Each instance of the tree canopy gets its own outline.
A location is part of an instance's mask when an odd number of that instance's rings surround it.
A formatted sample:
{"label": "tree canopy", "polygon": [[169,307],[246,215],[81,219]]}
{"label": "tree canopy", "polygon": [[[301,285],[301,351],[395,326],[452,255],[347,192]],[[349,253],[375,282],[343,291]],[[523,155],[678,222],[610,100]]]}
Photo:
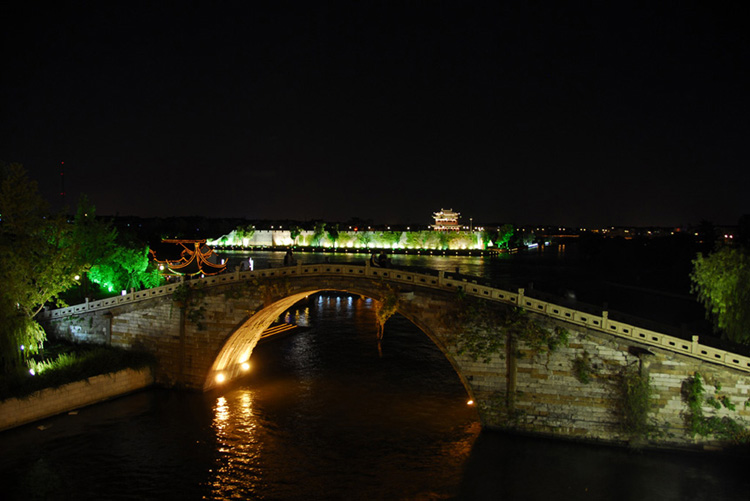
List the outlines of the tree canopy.
{"label": "tree canopy", "polygon": [[745,248],[724,246],[707,256],[700,254],[693,261],[693,270],[691,274],[692,292],[696,293],[699,301],[705,306],[707,314],[713,321],[715,329],[731,340],[739,343],[750,344],[750,256]]}
{"label": "tree canopy", "polygon": [[37,353],[46,339],[46,334],[34,318],[49,302],[63,307],[65,303],[60,294],[79,284],[84,274],[93,268],[100,270],[108,266],[123,270],[120,275],[126,277],[125,286],[143,285],[151,286],[158,277],[145,271],[148,265],[147,248],[131,249],[116,244],[117,233],[108,222],[96,218],[95,209],[84,196],[80,199],[75,217],[70,221],[62,214],[52,214],[48,205],[39,194],[36,182],[29,179],[21,164],[0,164],[0,252],[2,256],[0,298],[0,357],[4,371],[10,371],[20,366],[28,356]]}
{"label": "tree canopy", "polygon": [[0,347],[3,365],[6,371],[19,365],[25,357],[38,351],[45,339],[44,331],[33,319],[46,303],[57,300],[61,292],[74,285],[85,269],[86,264],[72,228],[64,217],[50,215],[48,206],[39,194],[36,182],[29,180],[21,164],[0,165],[0,212],[2,219],[0,226],[0,252],[3,264],[0,268],[0,279],[3,285],[0,289]]}
{"label": "tree canopy", "polygon": [[510,240],[514,233],[514,229],[513,225],[509,224],[505,224],[498,229],[497,238],[496,244],[498,248],[508,248]]}

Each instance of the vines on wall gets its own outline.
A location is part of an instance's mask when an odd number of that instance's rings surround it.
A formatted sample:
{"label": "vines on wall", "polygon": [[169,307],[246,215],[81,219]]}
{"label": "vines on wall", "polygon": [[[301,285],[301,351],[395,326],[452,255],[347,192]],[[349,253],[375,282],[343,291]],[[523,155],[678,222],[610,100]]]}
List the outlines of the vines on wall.
{"label": "vines on wall", "polygon": [[395,314],[399,306],[399,298],[397,290],[387,285],[382,285],[383,292],[380,299],[375,299],[374,301],[377,325],[377,338],[379,341],[383,339],[384,329],[386,323],[389,318]]}
{"label": "vines on wall", "polygon": [[206,309],[203,300],[207,294],[204,285],[200,283],[194,286],[188,283],[184,282],[176,287],[172,295],[172,300],[175,305],[185,312],[185,318],[196,325],[199,330],[203,330],[205,326],[202,322],[205,316]]}
{"label": "vines on wall", "polygon": [[621,412],[623,429],[631,438],[636,443],[648,437],[656,431],[656,427],[650,418],[654,408],[654,393],[649,374],[643,371],[640,363],[627,365],[620,375],[618,383],[619,394],[618,405]]}
{"label": "vines on wall", "polygon": [[[721,383],[715,383],[713,395],[709,395],[704,385],[704,378],[696,371],[693,376],[684,381],[682,387],[683,399],[687,406],[687,410],[685,414],[685,419],[688,432],[692,437],[699,436],[705,437],[712,436],[719,439],[744,444],[750,443],[750,431],[746,422],[740,418],[736,419],[730,416],[706,416],[703,411],[704,406],[709,406],[716,410],[725,409],[729,411],[736,411],[736,406],[727,395],[721,393]],[[745,401],[745,406],[750,405]]]}
{"label": "vines on wall", "polygon": [[[548,329],[535,322],[524,309],[459,294],[454,306],[446,311],[443,316],[448,332],[448,341],[454,345],[458,354],[467,354],[474,360],[481,360],[488,364],[494,356],[504,357],[503,352],[509,339],[515,342],[521,342],[535,354],[552,352],[568,342],[568,330],[558,326]],[[514,348],[512,355],[519,358],[520,353]]]}
{"label": "vines on wall", "polygon": [[593,365],[589,354],[584,350],[582,354],[576,357],[573,361],[573,373],[577,380],[583,384],[589,384],[592,380],[594,375],[597,372]]}

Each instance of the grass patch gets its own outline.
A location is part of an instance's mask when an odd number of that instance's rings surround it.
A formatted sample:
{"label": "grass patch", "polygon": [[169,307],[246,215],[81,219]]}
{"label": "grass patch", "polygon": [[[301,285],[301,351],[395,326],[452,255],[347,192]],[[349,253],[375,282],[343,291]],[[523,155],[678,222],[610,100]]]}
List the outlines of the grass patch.
{"label": "grass patch", "polygon": [[48,388],[56,388],[69,383],[84,380],[97,375],[115,372],[126,369],[138,369],[152,365],[155,361],[154,357],[147,353],[126,350],[109,346],[59,343],[44,349],[43,357],[36,357],[29,364],[36,374],[32,375],[26,370],[0,376],[0,400],[11,398],[22,398],[38,391]]}

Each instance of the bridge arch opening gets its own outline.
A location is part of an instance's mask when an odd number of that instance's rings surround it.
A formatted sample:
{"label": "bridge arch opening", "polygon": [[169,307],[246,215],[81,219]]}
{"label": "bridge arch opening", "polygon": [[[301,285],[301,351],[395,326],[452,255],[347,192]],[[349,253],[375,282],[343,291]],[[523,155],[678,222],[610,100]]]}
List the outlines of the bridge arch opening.
{"label": "bridge arch opening", "polygon": [[[347,294],[378,301],[374,295],[368,291],[322,288],[297,292],[271,303],[247,319],[227,340],[215,359],[204,383],[204,391],[211,390],[228,382],[246,375],[252,354],[264,331],[286,312],[292,309],[297,304],[312,296],[324,294]],[[436,346],[450,364],[467,393],[467,402],[473,403],[474,397],[470,384],[461,372],[451,354],[443,345],[427,324],[404,309],[399,307],[394,316],[401,316],[406,321],[412,324]],[[373,318],[373,341],[376,341],[376,325]],[[386,325],[385,336],[388,337],[388,326]]]}

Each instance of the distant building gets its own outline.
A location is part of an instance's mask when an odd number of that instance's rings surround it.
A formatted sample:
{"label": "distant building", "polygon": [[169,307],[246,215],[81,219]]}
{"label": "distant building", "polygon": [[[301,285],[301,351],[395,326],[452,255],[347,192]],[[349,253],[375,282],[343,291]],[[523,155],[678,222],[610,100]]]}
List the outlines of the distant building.
{"label": "distant building", "polygon": [[460,227],[458,221],[460,214],[450,209],[446,210],[441,208],[441,211],[433,214],[433,218],[435,219],[435,223],[432,228],[437,231],[459,231]]}

